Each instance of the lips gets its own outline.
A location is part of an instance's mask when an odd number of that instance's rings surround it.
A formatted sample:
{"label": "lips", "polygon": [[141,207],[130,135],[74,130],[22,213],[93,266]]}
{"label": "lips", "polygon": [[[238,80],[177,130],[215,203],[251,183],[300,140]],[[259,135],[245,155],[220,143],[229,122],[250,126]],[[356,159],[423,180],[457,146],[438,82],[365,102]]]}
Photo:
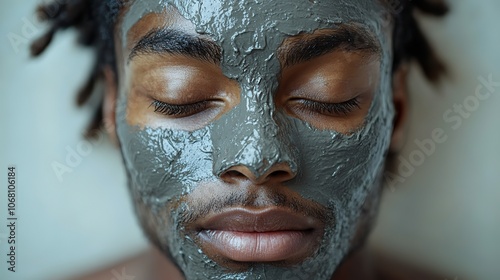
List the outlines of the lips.
{"label": "lips", "polygon": [[262,209],[232,208],[217,214],[210,215],[196,222],[195,227],[204,252],[210,257],[217,259],[224,259],[239,262],[296,262],[304,259],[314,253],[322,236],[324,226],[323,222],[316,218],[294,212],[285,208],[274,207]]}

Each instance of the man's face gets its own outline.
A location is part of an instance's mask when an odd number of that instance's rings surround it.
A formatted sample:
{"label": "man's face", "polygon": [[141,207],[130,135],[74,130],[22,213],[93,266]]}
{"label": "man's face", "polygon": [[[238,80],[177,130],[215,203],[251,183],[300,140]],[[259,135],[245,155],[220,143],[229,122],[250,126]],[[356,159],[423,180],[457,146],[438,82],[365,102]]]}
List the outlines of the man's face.
{"label": "man's face", "polygon": [[390,84],[392,59],[389,18],[377,0],[353,1],[180,1],[134,1],[126,7],[117,26],[116,44],[118,63],[118,102],[116,114],[117,131],[128,175],[130,190],[142,225],[153,242],[178,265],[188,279],[294,279],[329,279],[343,258],[364,239],[378,203],[381,175],[392,129],[393,112]]}

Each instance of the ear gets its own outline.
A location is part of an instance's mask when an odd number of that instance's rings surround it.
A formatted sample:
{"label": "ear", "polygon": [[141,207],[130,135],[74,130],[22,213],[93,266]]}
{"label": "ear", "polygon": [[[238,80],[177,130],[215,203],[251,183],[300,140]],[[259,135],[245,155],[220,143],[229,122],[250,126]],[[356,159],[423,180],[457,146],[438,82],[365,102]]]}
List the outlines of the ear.
{"label": "ear", "polygon": [[409,111],[409,102],[407,86],[408,70],[408,65],[403,62],[393,74],[393,102],[395,110],[394,126],[391,140],[390,151],[392,154],[400,152],[400,151],[404,145],[405,141],[406,132],[408,115]]}
{"label": "ear", "polygon": [[114,72],[109,65],[104,67],[103,73],[104,77],[105,89],[103,103],[103,120],[108,136],[113,144],[118,145],[118,140],[116,132],[116,122],[115,115],[116,111],[117,93],[117,81],[116,76]]}

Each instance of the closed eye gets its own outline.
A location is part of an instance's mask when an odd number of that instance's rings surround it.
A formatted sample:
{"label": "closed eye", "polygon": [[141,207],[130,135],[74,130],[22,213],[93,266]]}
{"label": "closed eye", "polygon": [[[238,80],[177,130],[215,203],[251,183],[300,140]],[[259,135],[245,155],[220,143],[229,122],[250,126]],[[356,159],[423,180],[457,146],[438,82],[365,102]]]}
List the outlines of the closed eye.
{"label": "closed eye", "polygon": [[335,116],[346,116],[356,110],[361,109],[359,101],[357,97],[350,100],[344,102],[338,103],[327,103],[315,101],[307,99],[291,99],[293,108],[306,113],[316,113],[324,115]]}
{"label": "closed eye", "polygon": [[206,100],[194,103],[178,105],[174,104],[169,104],[158,100],[154,100],[149,107],[154,107],[154,111],[161,114],[175,118],[180,118],[190,116],[201,112],[211,107],[211,101]]}

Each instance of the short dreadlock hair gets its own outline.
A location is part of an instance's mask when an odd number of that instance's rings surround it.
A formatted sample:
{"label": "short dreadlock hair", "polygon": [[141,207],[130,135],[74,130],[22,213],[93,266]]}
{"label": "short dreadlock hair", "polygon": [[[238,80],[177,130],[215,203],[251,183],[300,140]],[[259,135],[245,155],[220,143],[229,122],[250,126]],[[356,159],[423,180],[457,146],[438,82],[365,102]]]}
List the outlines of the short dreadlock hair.
{"label": "short dreadlock hair", "polygon": [[[78,106],[84,105],[94,92],[95,85],[102,76],[105,67],[110,67],[116,71],[116,66],[114,46],[114,27],[118,16],[126,1],[122,0],[53,0],[49,3],[38,6],[37,15],[43,20],[49,22],[49,30],[41,37],[33,42],[31,46],[31,52],[33,56],[38,56],[46,49],[57,31],[72,27],[77,29],[79,36],[79,43],[85,46],[93,47],[96,51],[94,66],[87,81],[79,91],[76,97],[76,102]],[[429,80],[436,82],[445,71],[445,67],[437,57],[419,27],[414,15],[415,10],[434,16],[441,16],[449,12],[445,0],[381,0],[390,7],[394,17],[393,46],[394,57],[393,62],[393,72],[403,63],[412,60],[416,60]],[[101,101],[87,129],[86,136],[90,138],[101,125],[103,121]]]}

